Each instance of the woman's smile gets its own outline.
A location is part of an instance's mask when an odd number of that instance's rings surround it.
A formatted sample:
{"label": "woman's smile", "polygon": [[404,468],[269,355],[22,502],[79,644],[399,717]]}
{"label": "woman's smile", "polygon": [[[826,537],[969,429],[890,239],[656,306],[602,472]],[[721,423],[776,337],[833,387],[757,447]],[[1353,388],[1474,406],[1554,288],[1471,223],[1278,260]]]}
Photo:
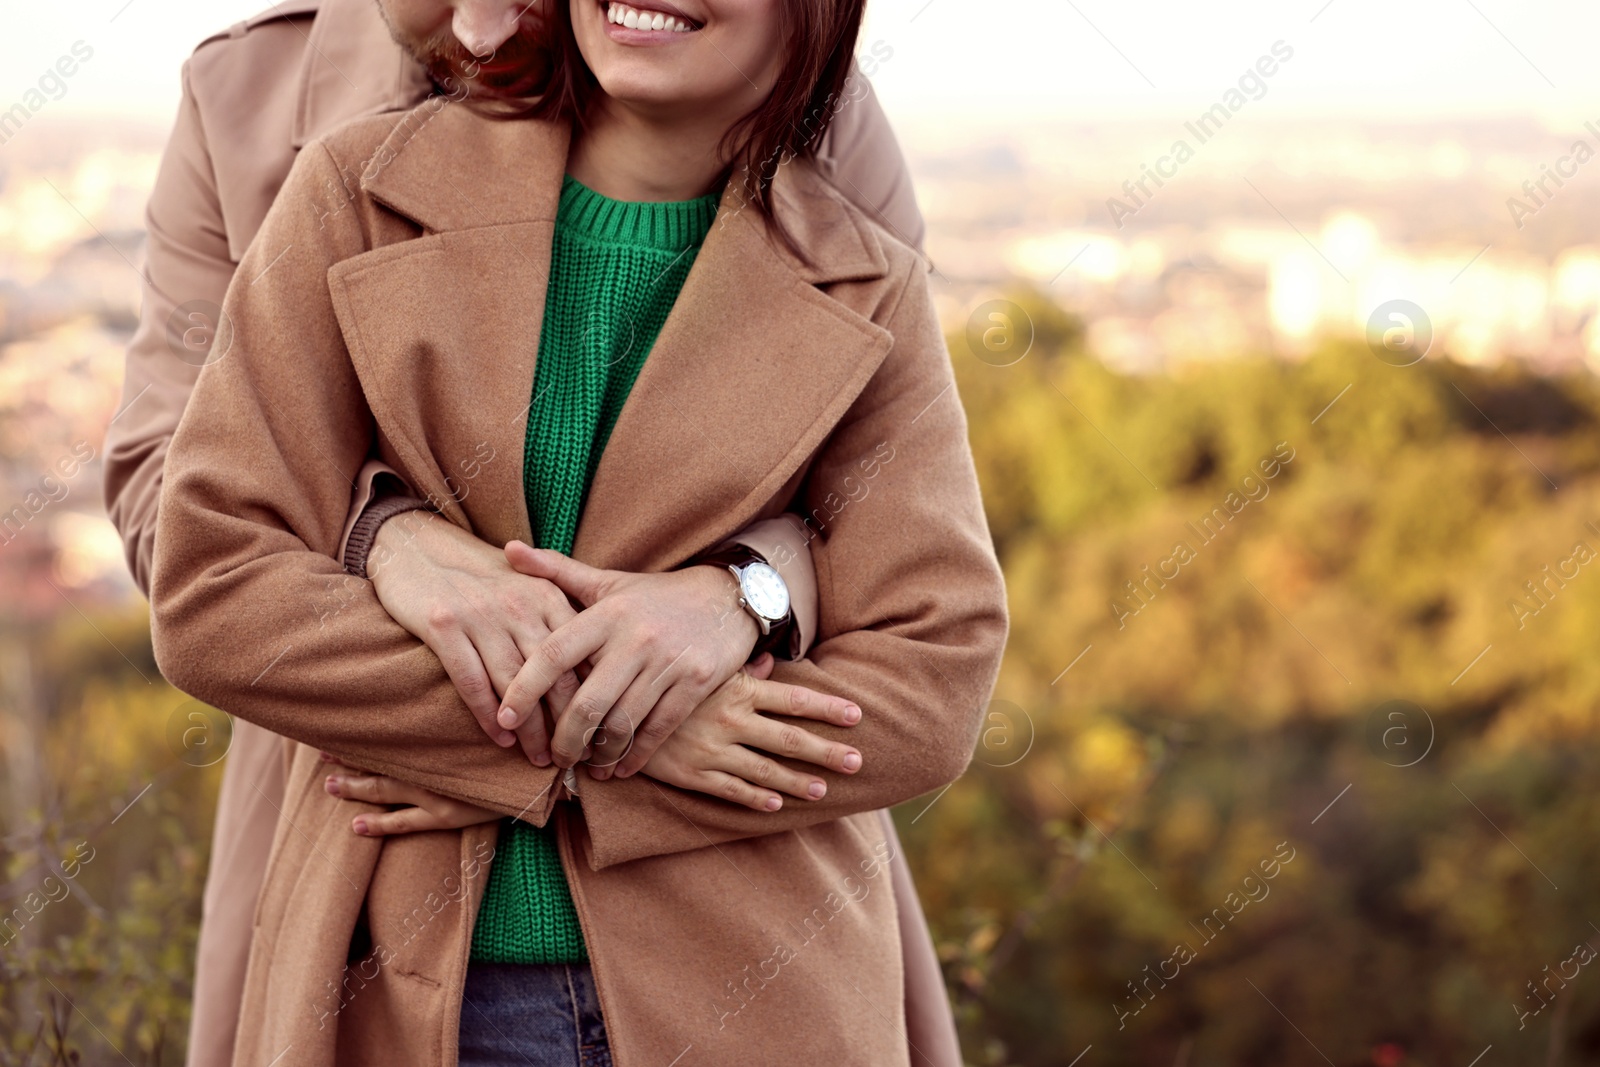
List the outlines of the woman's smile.
{"label": "woman's smile", "polygon": [[601,0],[600,6],[605,13],[607,35],[618,43],[630,45],[667,43],[679,35],[696,32],[701,26],[676,7],[654,0],[649,7],[638,7],[610,0]]}
{"label": "woman's smile", "polygon": [[[581,137],[574,144],[571,174],[584,182],[586,173],[606,195],[625,199],[686,199],[705,192],[729,160],[723,156],[727,134],[771,97],[780,70],[787,60],[784,3],[809,4],[820,0],[567,0],[564,6],[570,34],[596,95]],[[610,136],[605,129],[612,119],[650,130],[657,142],[636,161],[649,177],[646,188],[629,189],[617,182],[618,161],[587,171],[589,154]],[[695,175],[674,192],[663,187],[661,163],[668,158],[689,163]]]}

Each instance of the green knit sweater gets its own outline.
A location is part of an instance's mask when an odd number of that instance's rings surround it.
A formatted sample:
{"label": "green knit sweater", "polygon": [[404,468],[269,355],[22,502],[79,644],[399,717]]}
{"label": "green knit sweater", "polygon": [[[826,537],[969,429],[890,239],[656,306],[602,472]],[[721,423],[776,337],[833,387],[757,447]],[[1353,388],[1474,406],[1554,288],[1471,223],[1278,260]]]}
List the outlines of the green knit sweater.
{"label": "green knit sweater", "polygon": [[[568,176],[564,182],[555,225],[548,287],[525,442],[524,489],[535,541],[540,546],[570,554],[588,487],[622,407],[681,289],[718,209],[719,195],[666,203],[624,202],[606,198]],[[472,960],[517,963],[579,962],[588,958],[552,831],[509,819],[505,821],[473,936]]]}

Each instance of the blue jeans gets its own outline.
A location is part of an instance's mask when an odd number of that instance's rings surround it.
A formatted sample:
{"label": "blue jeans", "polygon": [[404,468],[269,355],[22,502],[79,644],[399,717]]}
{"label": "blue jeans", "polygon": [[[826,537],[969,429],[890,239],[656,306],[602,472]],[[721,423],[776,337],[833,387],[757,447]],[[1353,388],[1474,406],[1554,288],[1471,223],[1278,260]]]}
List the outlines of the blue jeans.
{"label": "blue jeans", "polygon": [[590,968],[587,964],[518,964],[472,963],[468,966],[461,1015],[459,1046],[459,1067],[611,1067],[612,1060]]}

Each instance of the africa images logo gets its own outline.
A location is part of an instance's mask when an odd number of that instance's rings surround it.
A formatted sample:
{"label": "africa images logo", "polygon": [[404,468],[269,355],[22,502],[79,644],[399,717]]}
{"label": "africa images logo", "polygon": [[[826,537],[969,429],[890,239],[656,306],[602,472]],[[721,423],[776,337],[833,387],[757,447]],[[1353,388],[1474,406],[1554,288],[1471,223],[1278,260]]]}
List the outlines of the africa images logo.
{"label": "africa images logo", "polygon": [[1369,316],[1366,326],[1366,338],[1369,348],[1378,359],[1392,366],[1403,367],[1415,364],[1426,356],[1433,343],[1433,327],[1428,316],[1418,304],[1404,299],[1394,299],[1379,305]]}

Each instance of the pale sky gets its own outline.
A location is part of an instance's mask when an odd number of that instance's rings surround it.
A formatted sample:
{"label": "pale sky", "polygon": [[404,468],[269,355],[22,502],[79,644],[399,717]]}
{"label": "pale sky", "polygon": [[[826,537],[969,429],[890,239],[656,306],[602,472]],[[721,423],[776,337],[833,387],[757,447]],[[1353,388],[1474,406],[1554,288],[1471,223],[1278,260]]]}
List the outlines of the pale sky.
{"label": "pale sky", "polygon": [[[1185,116],[1212,104],[1278,40],[1293,50],[1253,109],[1283,117],[1341,114],[1357,117],[1419,119],[1507,114],[1536,115],[1563,126],[1600,118],[1600,67],[1591,53],[1600,35],[1600,3],[1575,0],[1027,0],[870,0],[862,51],[878,42],[881,60],[873,77],[891,116],[920,119],[946,115],[1001,127],[1044,116],[1079,120]],[[169,121],[178,95],[178,65],[201,38],[267,6],[263,0],[8,0],[0,21],[0,110],[12,105],[78,40],[94,50],[50,110]]]}

